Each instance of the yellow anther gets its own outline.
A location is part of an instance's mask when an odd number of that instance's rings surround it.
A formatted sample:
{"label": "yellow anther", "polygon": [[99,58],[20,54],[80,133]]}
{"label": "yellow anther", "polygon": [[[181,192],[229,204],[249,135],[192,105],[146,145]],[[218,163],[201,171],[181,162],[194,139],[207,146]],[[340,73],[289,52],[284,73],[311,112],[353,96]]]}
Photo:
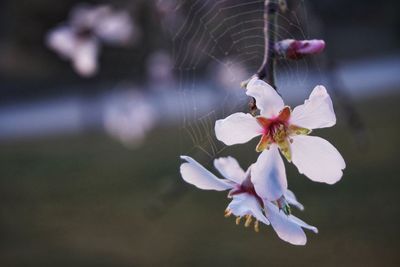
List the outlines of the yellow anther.
{"label": "yellow anther", "polygon": [[281,124],[276,130],[273,134],[273,140],[274,138],[275,142],[280,143],[284,142],[288,135],[286,131],[286,130],[285,126]]}
{"label": "yellow anther", "polygon": [[248,84],[250,81],[250,79],[243,81],[240,83],[240,87],[244,89],[246,89]]}
{"label": "yellow anther", "polygon": [[228,210],[225,210],[224,218],[225,216],[226,218],[230,216],[231,216],[232,212],[233,211],[226,209]]}
{"label": "yellow anther", "polygon": [[246,220],[244,225],[245,227],[249,227],[252,221],[252,216],[250,215],[246,215]]}
{"label": "yellow anther", "polygon": [[241,220],[241,217],[240,216],[236,218],[236,225],[239,225]]}
{"label": "yellow anther", "polygon": [[291,162],[291,156],[290,145],[290,141],[286,138],[278,142],[277,140],[277,143],[279,148],[282,153],[289,162]]}
{"label": "yellow anther", "polygon": [[257,219],[254,223],[254,230],[255,232],[259,232],[259,222]]}
{"label": "yellow anther", "polygon": [[307,135],[311,133],[312,131],[312,130],[305,128],[294,125],[290,125],[288,128],[288,134],[291,135]]}

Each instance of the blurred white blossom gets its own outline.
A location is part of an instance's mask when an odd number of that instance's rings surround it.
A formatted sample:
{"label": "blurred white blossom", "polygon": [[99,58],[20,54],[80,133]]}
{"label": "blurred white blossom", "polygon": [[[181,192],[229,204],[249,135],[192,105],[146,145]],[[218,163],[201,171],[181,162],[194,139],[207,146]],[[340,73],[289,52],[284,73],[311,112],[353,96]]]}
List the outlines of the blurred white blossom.
{"label": "blurred white blossom", "polygon": [[110,135],[121,142],[128,147],[134,148],[140,145],[144,140],[147,134],[155,125],[157,118],[155,110],[145,97],[139,91],[129,90],[116,94],[108,101],[104,110],[103,124],[106,131]]}
{"label": "blurred white blossom", "polygon": [[184,17],[182,13],[182,10],[178,1],[176,0],[155,0],[155,6],[158,16],[161,20],[161,24],[164,29],[164,30],[168,31],[173,34],[175,34],[179,27],[181,27],[183,23]]}
{"label": "blurred white blossom", "polygon": [[169,88],[174,86],[175,80],[173,71],[174,63],[170,54],[163,50],[159,50],[151,54],[147,60],[147,70],[148,80],[152,83],[151,87],[156,89],[161,88]]}
{"label": "blurred white blossom", "polygon": [[246,68],[243,64],[239,62],[234,60],[227,59],[221,64],[219,63],[211,67],[211,73],[215,80],[219,88],[222,88],[228,91],[232,91],[237,89],[241,89],[240,86],[241,82],[248,79],[249,74]]}
{"label": "blurred white blossom", "polygon": [[63,59],[71,61],[76,72],[83,76],[91,76],[97,72],[99,45],[98,39],[93,36],[79,37],[79,36],[75,29],[67,26],[61,26],[51,32],[47,37],[47,45],[52,49],[58,53]]}
{"label": "blurred white blossom", "polygon": [[48,33],[46,37],[46,43],[48,47],[56,52],[63,58],[71,61],[76,72],[83,76],[88,77],[96,74],[98,67],[98,57],[102,43],[113,45],[122,46],[130,44],[136,41],[139,35],[139,31],[135,25],[127,11],[117,11],[106,5],[93,6],[85,4],[81,4],[72,9],[70,16],[69,21],[55,28]]}

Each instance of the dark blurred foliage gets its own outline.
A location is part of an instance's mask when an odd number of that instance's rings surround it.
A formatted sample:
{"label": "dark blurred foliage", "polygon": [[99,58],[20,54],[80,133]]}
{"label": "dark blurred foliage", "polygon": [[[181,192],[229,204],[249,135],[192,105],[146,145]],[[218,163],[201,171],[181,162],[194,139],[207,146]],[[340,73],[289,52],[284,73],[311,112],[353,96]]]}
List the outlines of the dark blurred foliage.
{"label": "dark blurred foliage", "polygon": [[318,12],[323,21],[326,26],[329,45],[335,48],[335,55],[341,58],[361,57],[378,55],[382,55],[395,50],[399,48],[400,36],[399,28],[400,18],[397,13],[400,7],[400,2],[395,0],[381,2],[368,0],[369,1],[357,0],[353,1],[339,0],[322,0],[320,1],[306,1],[310,2],[309,6],[313,6],[314,12]]}
{"label": "dark blurred foliage", "polygon": [[[111,2],[113,7],[129,10],[135,21],[140,26],[142,33],[140,41],[137,45],[125,48],[104,46],[100,58],[100,75],[90,79],[80,78],[72,69],[69,62],[60,59],[57,54],[47,48],[44,44],[46,33],[51,29],[58,25],[67,21],[69,12],[77,3],[110,4],[110,1],[79,1],[73,0],[56,2],[49,0],[27,1],[1,1],[0,13],[2,21],[0,39],[0,76],[3,81],[0,89],[4,98],[8,95],[12,96],[21,94],[34,96],[42,92],[48,94],[50,90],[57,90],[56,94],[63,93],[63,87],[71,91],[70,86],[78,83],[83,87],[90,85],[100,84],[106,81],[117,81],[125,79],[140,79],[145,76],[145,61],[150,52],[161,46],[170,49],[169,40],[161,30],[160,22],[154,12],[153,1],[128,1],[124,0]],[[31,86],[36,87],[33,94]]]}
{"label": "dark blurred foliage", "polygon": [[[163,30],[161,17],[155,10],[155,0],[84,1],[88,3],[107,3],[116,7],[129,10],[142,31],[142,38],[137,45],[127,48],[111,47],[105,46],[100,57],[100,74],[90,79],[80,78],[71,68],[70,64],[60,59],[56,54],[45,47],[44,42],[45,33],[67,19],[71,8],[82,1],[70,0],[57,1],[49,0],[2,0],[0,4],[0,72],[2,100],[13,98],[35,96],[42,94],[60,94],[65,90],[72,91],[71,86],[79,83],[81,90],[88,94],[93,91],[82,89],[82,86],[92,86],[106,82],[116,82],[126,79],[131,79],[142,83],[145,79],[145,62],[151,52],[160,48],[173,52],[172,41],[174,35]],[[328,42],[327,48],[334,52],[334,56],[339,59],[345,59],[386,54],[399,48],[400,38],[400,18],[397,14],[400,3],[393,0],[380,3],[375,1],[316,0],[312,1],[289,1],[289,7],[295,7],[294,11],[302,14],[296,14],[302,20],[300,24],[307,37],[318,38],[321,26],[312,19],[316,15],[322,19],[324,34]],[[190,12],[205,1],[179,1],[179,12],[198,23]],[[234,0],[222,2],[217,7],[232,6],[243,1]],[[220,41],[222,47],[228,47],[231,39],[223,37]],[[245,8],[262,10],[262,1]],[[187,38],[181,41],[177,37],[176,44],[185,46]],[[230,11],[226,9],[218,16],[228,16]],[[209,1],[206,7],[213,8],[214,1]],[[200,65],[199,73],[207,60],[204,58]],[[256,11],[252,16],[263,15]],[[282,27],[291,27],[283,22]],[[209,24],[210,29],[218,25]],[[188,36],[196,33],[189,31]],[[178,15],[173,12],[168,16]],[[203,15],[209,11],[204,9]],[[223,27],[229,27],[228,23]]]}

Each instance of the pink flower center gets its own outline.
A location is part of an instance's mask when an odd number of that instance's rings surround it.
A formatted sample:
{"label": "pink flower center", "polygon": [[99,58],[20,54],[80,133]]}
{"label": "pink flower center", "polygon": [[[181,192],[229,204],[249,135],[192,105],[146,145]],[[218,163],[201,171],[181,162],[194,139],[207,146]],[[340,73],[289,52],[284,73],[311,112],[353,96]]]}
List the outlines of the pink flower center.
{"label": "pink flower center", "polygon": [[281,141],[281,140],[287,136],[286,131],[287,133],[288,123],[284,121],[282,121],[277,118],[277,119],[272,120],[270,124],[267,127],[263,128],[263,135],[267,135],[270,139],[271,141],[276,143]]}
{"label": "pink flower center", "polygon": [[232,196],[245,193],[255,197],[261,206],[263,207],[263,203],[262,199],[257,193],[254,187],[254,185],[251,181],[251,179],[249,175],[242,183],[243,184],[238,185],[229,192],[229,196]]}
{"label": "pink flower center", "polygon": [[257,119],[258,123],[262,126],[263,130],[263,136],[265,136],[265,138],[269,139],[269,142],[273,142],[277,143],[281,142],[283,138],[286,138],[289,125],[289,121],[291,113],[291,111],[289,107],[284,107],[276,118],[266,118],[261,116],[257,117]]}

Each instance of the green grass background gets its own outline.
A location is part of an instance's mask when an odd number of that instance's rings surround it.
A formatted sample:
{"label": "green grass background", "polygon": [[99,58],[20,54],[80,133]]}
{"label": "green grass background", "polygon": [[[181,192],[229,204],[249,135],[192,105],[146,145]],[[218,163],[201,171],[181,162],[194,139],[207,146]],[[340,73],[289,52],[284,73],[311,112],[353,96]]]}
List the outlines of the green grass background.
{"label": "green grass background", "polygon": [[[359,104],[359,109],[366,123],[369,145],[358,148],[340,113],[336,128],[319,130],[314,133],[330,140],[344,155],[347,165],[342,181],[333,186],[313,183],[297,173],[295,168],[287,164],[289,184],[306,208],[304,212],[295,212],[301,219],[320,228],[318,236],[308,231],[308,244],[304,247],[296,247],[279,240],[271,228],[263,226],[259,233],[235,224],[233,218],[223,218],[224,210],[228,202],[224,193],[202,191],[183,183],[178,173],[180,153],[199,154],[182,128],[158,129],[148,137],[145,145],[136,150],[129,150],[105,136],[90,134],[84,136],[0,144],[0,266],[370,266],[400,266],[399,237],[400,212],[398,205],[400,199],[399,160],[399,95],[369,100]],[[252,144],[225,149],[219,156],[231,154],[238,158],[244,168],[257,158]],[[197,159],[210,167],[211,159],[203,155]]]}

